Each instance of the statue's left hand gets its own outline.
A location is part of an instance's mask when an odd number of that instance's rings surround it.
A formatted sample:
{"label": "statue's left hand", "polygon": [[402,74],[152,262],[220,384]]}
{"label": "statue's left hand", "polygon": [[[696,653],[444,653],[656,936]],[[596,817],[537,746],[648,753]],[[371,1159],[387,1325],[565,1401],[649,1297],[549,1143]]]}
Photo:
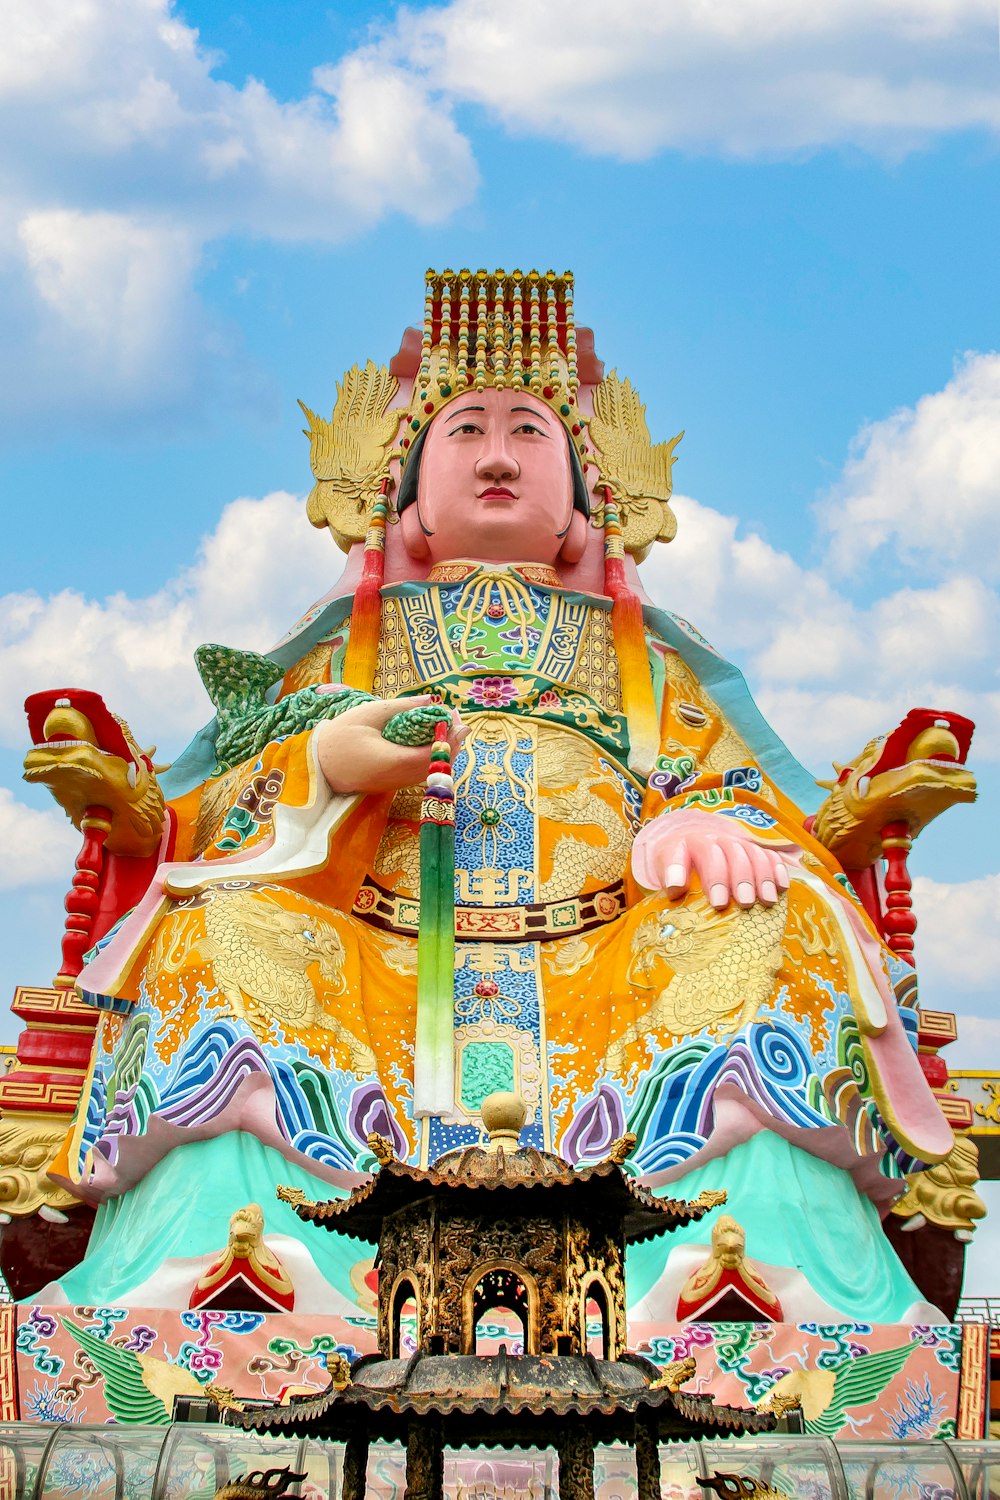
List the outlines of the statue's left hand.
{"label": "statue's left hand", "polygon": [[[428,695],[403,699],[371,699],[317,726],[315,730],[318,759],[326,780],[334,792],[345,794],[395,791],[425,780],[430,761],[430,745],[414,747],[391,742],[382,735],[386,725],[403,710],[424,707],[432,702]],[[456,711],[453,715],[449,739],[454,757],[468,733]]]}
{"label": "statue's left hand", "polygon": [[733,901],[747,909],[759,901],[772,906],[790,885],[790,870],[801,851],[793,844],[763,845],[738,820],[692,807],[646,823],[636,837],[632,852],[632,868],[636,881],[649,891],[662,890],[672,898],[679,898],[689,889],[692,872],[696,872],[710,904],[720,910]]}

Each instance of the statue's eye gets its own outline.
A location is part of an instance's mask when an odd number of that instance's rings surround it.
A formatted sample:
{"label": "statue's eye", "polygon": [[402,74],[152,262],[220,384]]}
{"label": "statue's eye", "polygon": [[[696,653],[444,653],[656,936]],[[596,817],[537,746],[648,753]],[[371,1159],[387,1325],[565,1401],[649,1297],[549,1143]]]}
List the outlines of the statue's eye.
{"label": "statue's eye", "polygon": [[460,434],[464,435],[475,434],[481,434],[482,430],[476,423],[469,422],[460,424],[449,433],[449,436]]}
{"label": "statue's eye", "polygon": [[525,422],[518,425],[514,430],[515,434],[524,433],[531,435],[548,436],[543,430],[534,424],[529,422]]}

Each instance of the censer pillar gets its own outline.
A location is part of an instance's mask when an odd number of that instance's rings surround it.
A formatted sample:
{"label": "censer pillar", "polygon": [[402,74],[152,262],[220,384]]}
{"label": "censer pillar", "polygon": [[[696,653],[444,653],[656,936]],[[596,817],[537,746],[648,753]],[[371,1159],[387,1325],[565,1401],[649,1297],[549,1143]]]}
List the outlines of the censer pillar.
{"label": "censer pillar", "polygon": [[585,1424],[579,1418],[567,1418],[558,1443],[559,1467],[559,1500],[594,1500],[594,1448],[593,1439]]}

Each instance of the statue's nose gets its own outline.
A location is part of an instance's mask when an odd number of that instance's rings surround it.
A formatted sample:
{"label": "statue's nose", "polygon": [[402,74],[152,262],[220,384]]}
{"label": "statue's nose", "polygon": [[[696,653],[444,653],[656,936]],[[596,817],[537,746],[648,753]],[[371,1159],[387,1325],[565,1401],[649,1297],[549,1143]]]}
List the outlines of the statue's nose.
{"label": "statue's nose", "polygon": [[478,461],[476,467],[477,474],[484,479],[496,481],[516,478],[519,473],[519,467],[512,453],[500,439],[496,439],[488,445]]}

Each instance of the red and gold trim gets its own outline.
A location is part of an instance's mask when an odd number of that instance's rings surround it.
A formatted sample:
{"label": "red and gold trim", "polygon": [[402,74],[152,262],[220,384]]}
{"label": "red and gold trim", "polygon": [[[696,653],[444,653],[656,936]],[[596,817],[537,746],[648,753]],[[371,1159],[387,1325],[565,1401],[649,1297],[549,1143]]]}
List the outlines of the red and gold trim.
{"label": "red and gold trim", "polygon": [[19,1037],[15,1058],[8,1072],[0,1081],[0,1108],[6,1117],[12,1113],[71,1114],[75,1108],[88,1070],[99,1012],[82,1002],[74,991],[57,987],[47,988],[18,986],[11,1009],[26,1025]]}
{"label": "red and gold trim", "polygon": [[[575,936],[600,927],[624,912],[624,881],[618,881],[600,890],[582,897],[546,903],[502,906],[455,906],[455,936],[458,941],[489,940],[503,942],[545,941],[567,936]],[[416,936],[419,924],[419,900],[395,895],[368,877],[359,891],[353,906],[353,913],[375,927],[394,933]]]}
{"label": "red and gold trim", "polygon": [[989,1329],[986,1324],[969,1322],[963,1325],[956,1435],[957,1439],[980,1439],[986,1435],[988,1416],[989,1370]]}

